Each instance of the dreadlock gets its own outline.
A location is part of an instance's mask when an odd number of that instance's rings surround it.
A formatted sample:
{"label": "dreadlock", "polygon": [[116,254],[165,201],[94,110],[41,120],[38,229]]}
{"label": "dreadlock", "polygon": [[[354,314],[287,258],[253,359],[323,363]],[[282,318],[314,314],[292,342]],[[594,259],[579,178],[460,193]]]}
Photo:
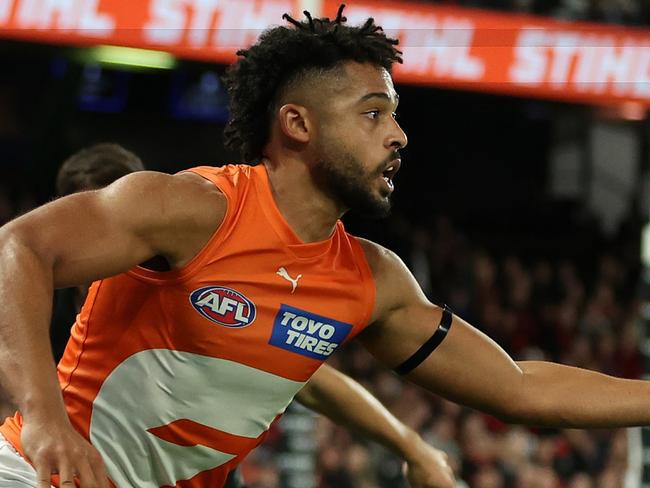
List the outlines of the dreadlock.
{"label": "dreadlock", "polygon": [[312,73],[332,70],[345,61],[373,64],[385,68],[389,73],[394,62],[402,63],[401,52],[395,47],[399,41],[387,37],[380,26],[375,25],[373,18],[368,18],[363,25],[354,27],[345,25],[347,19],[343,15],[344,5],[340,5],[335,19],[323,18],[313,18],[308,11],[303,11],[307,21],[299,21],[286,14],[282,17],[294,27],[279,26],[263,32],[257,43],[248,49],[239,50],[237,54],[242,57],[226,72],[225,83],[229,93],[231,118],[224,131],[226,146],[241,153],[245,161],[258,161],[262,156],[263,148],[268,141],[274,109],[280,95],[290,84]]}

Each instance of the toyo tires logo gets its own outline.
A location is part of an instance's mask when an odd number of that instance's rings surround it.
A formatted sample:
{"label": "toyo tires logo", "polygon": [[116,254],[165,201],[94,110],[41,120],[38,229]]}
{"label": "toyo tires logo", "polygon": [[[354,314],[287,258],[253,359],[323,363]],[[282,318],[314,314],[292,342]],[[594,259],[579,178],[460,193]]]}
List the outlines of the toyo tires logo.
{"label": "toyo tires logo", "polygon": [[353,329],[352,325],[338,321],[287,305],[283,303],[275,319],[272,334],[268,344],[314,359],[325,360],[342,344]]}
{"label": "toyo tires logo", "polygon": [[256,310],[254,303],[242,294],[230,288],[218,286],[208,286],[193,291],[190,296],[190,301],[195,310],[204,317],[213,322],[226,327],[235,328],[239,328],[248,326],[255,320]]}

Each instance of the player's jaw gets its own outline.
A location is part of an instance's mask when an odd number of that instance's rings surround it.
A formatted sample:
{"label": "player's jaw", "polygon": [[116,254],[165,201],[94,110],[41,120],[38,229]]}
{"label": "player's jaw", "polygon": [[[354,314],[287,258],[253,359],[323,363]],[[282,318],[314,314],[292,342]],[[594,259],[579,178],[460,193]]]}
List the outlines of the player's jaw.
{"label": "player's jaw", "polygon": [[334,150],[325,151],[316,167],[315,178],[321,183],[323,190],[339,202],[344,208],[351,209],[367,217],[385,217],[390,213],[391,205],[390,198],[394,188],[393,179],[401,164],[397,150],[371,170],[351,153],[346,151]]}

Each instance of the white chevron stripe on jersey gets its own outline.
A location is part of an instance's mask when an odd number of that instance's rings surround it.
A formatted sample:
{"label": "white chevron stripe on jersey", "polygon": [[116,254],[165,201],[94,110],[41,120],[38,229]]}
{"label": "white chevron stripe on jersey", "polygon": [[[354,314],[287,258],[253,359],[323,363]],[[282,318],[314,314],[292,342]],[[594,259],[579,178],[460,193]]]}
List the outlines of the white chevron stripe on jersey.
{"label": "white chevron stripe on jersey", "polygon": [[132,355],[111,372],[104,382],[94,402],[90,428],[90,440],[103,456],[110,477],[119,488],[133,487],[152,488],[164,485],[175,485],[177,481],[191,478],[203,471],[217,467],[229,461],[235,456],[201,445],[180,445],[166,441],[146,431],[184,419],[233,435],[256,438],[268,429],[273,419],[283,411],[304,383],[292,381],[251,367],[223,359],[167,349],[150,349]]}

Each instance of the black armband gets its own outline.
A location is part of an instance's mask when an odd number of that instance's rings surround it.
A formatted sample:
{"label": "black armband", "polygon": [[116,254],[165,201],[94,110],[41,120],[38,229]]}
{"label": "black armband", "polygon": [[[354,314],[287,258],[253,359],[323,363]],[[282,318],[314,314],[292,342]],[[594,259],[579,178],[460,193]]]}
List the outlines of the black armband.
{"label": "black armband", "polygon": [[441,321],[438,327],[432,336],[411,356],[401,364],[395,368],[395,372],[400,375],[404,375],[409,373],[427,358],[443,341],[451,327],[453,315],[447,306],[444,305]]}

